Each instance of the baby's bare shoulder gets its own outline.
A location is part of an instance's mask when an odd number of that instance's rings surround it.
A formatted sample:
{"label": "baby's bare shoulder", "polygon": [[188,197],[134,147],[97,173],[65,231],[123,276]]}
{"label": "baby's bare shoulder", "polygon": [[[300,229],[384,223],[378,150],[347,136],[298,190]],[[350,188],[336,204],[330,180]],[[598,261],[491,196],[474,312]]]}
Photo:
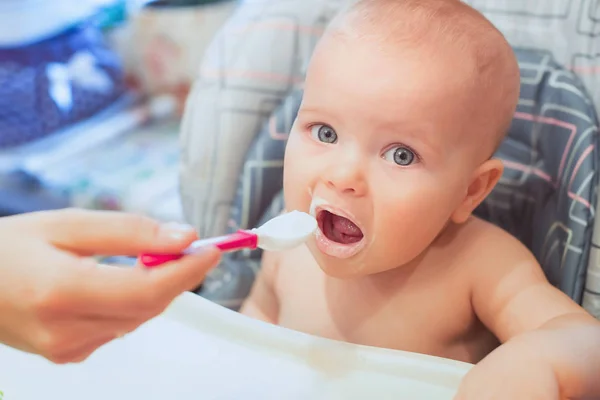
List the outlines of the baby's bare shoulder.
{"label": "baby's bare shoulder", "polygon": [[537,328],[561,315],[586,313],[562,292],[549,283],[540,265],[532,253],[517,239],[505,231],[485,221],[475,219],[462,228],[461,237],[464,256],[470,287],[472,305],[477,316],[503,343],[517,335]]}
{"label": "baby's bare shoulder", "polygon": [[454,239],[459,247],[458,251],[468,262],[468,264],[487,265],[506,265],[507,263],[522,262],[530,262],[537,265],[537,261],[529,249],[516,238],[501,228],[489,222],[474,217],[469,221],[458,229]]}
{"label": "baby's bare shoulder", "polygon": [[516,274],[534,277],[536,281],[545,281],[545,276],[538,262],[529,249],[516,238],[501,228],[479,218],[473,218],[457,229],[452,240],[453,255],[450,259],[464,273],[465,279],[469,281],[469,286],[476,287],[494,285],[502,280],[507,276]]}

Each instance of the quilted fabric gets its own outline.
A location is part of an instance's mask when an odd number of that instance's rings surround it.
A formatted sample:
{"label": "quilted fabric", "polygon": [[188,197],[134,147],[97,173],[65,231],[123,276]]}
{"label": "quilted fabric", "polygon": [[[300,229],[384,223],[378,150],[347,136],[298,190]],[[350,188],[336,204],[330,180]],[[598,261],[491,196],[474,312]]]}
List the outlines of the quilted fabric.
{"label": "quilted fabric", "polygon": [[[573,74],[561,68],[547,53],[517,49],[516,53],[520,64],[522,80],[520,102],[507,138],[495,154],[505,163],[505,172],[499,184],[476,212],[480,216],[497,224],[518,238],[533,251],[551,282],[577,301],[581,302],[593,230],[594,205],[596,201],[598,124],[592,103],[581,83]],[[265,125],[252,145],[245,161],[229,224],[231,230],[252,227],[264,220],[264,211],[273,198],[277,197],[276,205],[271,207],[271,216],[282,210],[281,193],[285,142],[301,100],[301,92],[293,92]],[[238,307],[250,290],[255,273],[259,267],[260,251],[224,259],[220,272],[216,272],[200,294],[212,300],[233,308]],[[225,280],[228,284],[219,286],[216,282]]]}

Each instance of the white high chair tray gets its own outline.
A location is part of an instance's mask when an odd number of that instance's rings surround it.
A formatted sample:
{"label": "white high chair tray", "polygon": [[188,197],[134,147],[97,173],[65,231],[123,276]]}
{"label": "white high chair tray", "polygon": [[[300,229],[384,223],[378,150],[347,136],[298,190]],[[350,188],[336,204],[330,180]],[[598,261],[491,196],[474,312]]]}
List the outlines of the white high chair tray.
{"label": "white high chair tray", "polygon": [[252,399],[261,400],[328,399],[404,399],[451,400],[463,375],[468,371],[470,365],[433,357],[354,345],[318,338],[256,321],[209,302],[193,294],[186,293],[174,301],[164,314],[150,321],[132,333],[101,348],[82,364],[55,365],[40,357],[0,346],[0,391],[4,393],[3,400],[36,400],[48,398],[66,400],[115,400]]}

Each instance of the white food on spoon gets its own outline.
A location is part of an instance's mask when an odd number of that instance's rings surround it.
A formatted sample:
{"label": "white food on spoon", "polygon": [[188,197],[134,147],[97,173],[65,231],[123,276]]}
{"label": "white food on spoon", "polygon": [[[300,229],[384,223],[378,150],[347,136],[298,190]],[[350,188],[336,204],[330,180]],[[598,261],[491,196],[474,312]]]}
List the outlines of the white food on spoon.
{"label": "white food on spoon", "polygon": [[312,216],[306,213],[298,211],[292,211],[274,218],[270,220],[258,228],[250,230],[258,236],[258,247],[268,251],[280,251],[293,248],[305,242],[316,230],[318,225],[316,219]]}

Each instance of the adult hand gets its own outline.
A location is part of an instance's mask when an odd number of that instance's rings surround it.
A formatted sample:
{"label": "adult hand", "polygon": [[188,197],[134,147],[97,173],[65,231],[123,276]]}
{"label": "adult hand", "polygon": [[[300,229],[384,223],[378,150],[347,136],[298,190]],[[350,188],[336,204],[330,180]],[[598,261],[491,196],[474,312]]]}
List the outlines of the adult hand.
{"label": "adult hand", "polygon": [[110,212],[75,210],[74,209],[28,214],[0,219],[0,342],[21,350],[39,354],[56,363],[78,362],[84,360],[100,346],[135,329],[164,310],[176,296],[199,285],[208,270],[218,263],[219,253],[215,247],[154,269],[141,267],[125,268],[99,266],[90,255],[137,255],[143,252],[179,252],[197,238],[192,227],[171,224],[163,225],[142,216]]}

